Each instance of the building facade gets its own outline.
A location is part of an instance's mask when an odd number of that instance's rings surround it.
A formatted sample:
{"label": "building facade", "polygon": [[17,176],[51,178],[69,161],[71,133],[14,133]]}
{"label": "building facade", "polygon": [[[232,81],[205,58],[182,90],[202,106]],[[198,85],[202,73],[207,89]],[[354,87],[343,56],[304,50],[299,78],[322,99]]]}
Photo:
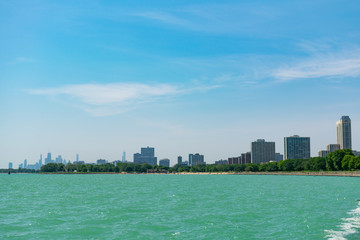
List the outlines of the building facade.
{"label": "building facade", "polygon": [[162,159],[160,160],[159,161],[159,166],[171,167],[170,166],[170,160],[168,159]]}
{"label": "building facade", "polygon": [[204,160],[204,155],[201,155],[198,153],[194,154],[189,154],[189,165],[191,166],[195,166],[201,164],[206,164]]}
{"label": "building facade", "polygon": [[283,159],[283,155],[279,153],[276,153],[275,157],[275,161],[278,162],[282,161]]}
{"label": "building facade", "polygon": [[248,153],[243,153],[241,154],[241,158],[242,164],[251,163],[251,152],[246,152]]}
{"label": "building facade", "polygon": [[242,160],[240,155],[239,157],[234,157],[228,158],[228,164],[242,164]]}
{"label": "building facade", "polygon": [[97,166],[98,165],[106,164],[108,162],[104,159],[98,159],[96,162]]}
{"label": "building facade", "polygon": [[336,150],[340,150],[340,144],[328,144],[327,147],[327,151],[331,152],[329,153],[336,151]]}
{"label": "building facade", "polygon": [[178,165],[182,165],[182,156],[178,156],[177,159],[177,163]]}
{"label": "building facade", "polygon": [[51,153],[48,153],[46,158],[45,159],[45,164],[51,163],[52,161],[51,157]]}
{"label": "building facade", "polygon": [[318,153],[319,157],[325,157],[323,158],[327,157],[327,155],[331,152],[327,150],[320,150]]}
{"label": "building facade", "polygon": [[341,145],[340,146],[340,149],[352,149],[351,130],[351,119],[348,117],[350,116],[342,116],[340,120],[336,122],[337,128],[337,144]]}
{"label": "building facade", "polygon": [[294,135],[294,136],[284,138],[284,156],[285,160],[288,159],[309,159],[311,154],[310,153],[310,137],[299,137],[298,135]]}
{"label": "building facade", "polygon": [[134,163],[141,164],[145,163],[151,165],[156,165],[157,163],[157,157],[153,156],[155,155],[155,151],[154,148],[150,147],[145,147],[147,148],[141,148],[141,153],[135,153],[134,156]]}
{"label": "building facade", "polygon": [[228,160],[219,160],[214,162],[216,163],[214,164],[219,165],[223,165],[228,164]]}
{"label": "building facade", "polygon": [[251,163],[267,163],[265,162],[275,161],[275,142],[267,142],[263,139],[259,139],[256,141],[251,143]]}

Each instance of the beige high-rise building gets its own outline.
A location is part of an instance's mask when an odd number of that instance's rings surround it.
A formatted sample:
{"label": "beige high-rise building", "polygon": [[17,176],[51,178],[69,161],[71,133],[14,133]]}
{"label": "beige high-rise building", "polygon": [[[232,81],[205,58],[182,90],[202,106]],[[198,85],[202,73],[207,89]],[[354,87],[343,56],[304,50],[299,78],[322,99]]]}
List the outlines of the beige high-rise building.
{"label": "beige high-rise building", "polygon": [[337,144],[341,145],[340,146],[340,149],[352,149],[351,132],[351,121],[349,117],[350,116],[342,116],[340,120],[336,122],[337,128]]}

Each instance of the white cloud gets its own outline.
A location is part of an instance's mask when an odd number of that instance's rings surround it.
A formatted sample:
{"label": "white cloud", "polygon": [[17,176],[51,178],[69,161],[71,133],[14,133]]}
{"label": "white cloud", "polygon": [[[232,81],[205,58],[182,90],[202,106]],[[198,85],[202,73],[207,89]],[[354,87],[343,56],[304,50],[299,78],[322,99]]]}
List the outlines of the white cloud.
{"label": "white cloud", "polygon": [[63,95],[72,97],[83,103],[95,105],[122,104],[128,102],[128,101],[146,99],[154,97],[158,97],[168,95],[172,95],[178,93],[179,91],[177,87],[165,84],[152,86],[143,84],[132,84],[114,83],[112,84],[89,84],[69,85],[61,87],[55,88],[40,89],[34,90],[27,90],[30,94],[54,96]]}
{"label": "white cloud", "polygon": [[22,57],[18,57],[15,59],[16,63],[31,63],[36,61],[34,59],[21,56]]}
{"label": "white cloud", "polygon": [[276,70],[271,74],[277,79],[282,82],[298,79],[325,78],[334,78],[355,77],[360,76],[360,49],[356,49],[350,52],[349,51],[335,54],[320,55],[314,56],[309,59],[301,61],[290,66],[280,68]]}
{"label": "white cloud", "polygon": [[268,25],[269,21],[274,21],[285,14],[281,8],[268,5],[264,5],[260,6],[257,4],[236,3],[238,4],[208,4],[180,6],[176,8],[170,8],[162,10],[150,10],[152,11],[142,10],[128,13],[128,15],[154,21],[171,26],[181,27],[188,30],[197,31],[215,34],[238,34],[259,32],[264,33],[264,30],[259,31],[258,28],[264,24]]}
{"label": "white cloud", "polygon": [[55,88],[35,89],[30,89],[26,90],[27,93],[35,95],[41,95],[55,97],[62,100],[70,101],[72,105],[79,107],[92,115],[99,116],[119,114],[134,108],[140,104],[182,94],[185,94],[194,91],[204,91],[219,87],[217,86],[199,86],[192,88],[182,89],[177,86],[168,84],[157,84],[151,85],[135,83],[112,83],[108,84],[85,84],[69,85]]}
{"label": "white cloud", "polygon": [[163,12],[147,11],[143,11],[145,12],[136,12],[129,15],[131,15],[136,17],[140,17],[148,19],[155,20],[167,23],[167,24],[182,25],[188,25],[189,23],[187,21],[177,17],[169,13]]}

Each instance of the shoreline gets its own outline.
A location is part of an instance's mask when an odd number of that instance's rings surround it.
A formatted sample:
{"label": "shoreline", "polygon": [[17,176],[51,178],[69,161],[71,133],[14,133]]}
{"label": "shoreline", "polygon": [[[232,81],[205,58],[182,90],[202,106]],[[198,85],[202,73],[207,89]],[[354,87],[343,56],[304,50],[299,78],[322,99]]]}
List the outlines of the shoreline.
{"label": "shoreline", "polygon": [[[77,175],[83,175],[96,174],[125,175],[275,175],[298,176],[328,176],[351,177],[360,177],[360,171],[336,171],[332,172],[328,171],[316,172],[312,172],[307,172],[188,172],[166,173],[131,173],[123,172],[119,173],[113,172],[87,172],[83,173],[75,172],[77,173],[71,172],[57,172],[35,173],[11,173],[14,174],[42,174],[46,175],[50,174]],[[8,174],[6,173],[0,173],[1,174]]]}
{"label": "shoreline", "polygon": [[168,174],[181,175],[278,175],[297,176],[330,176],[351,177],[360,177],[360,171],[353,171],[355,172],[347,171],[343,171],[345,172],[339,171],[335,171],[337,172],[205,172],[193,173],[189,172],[183,173],[170,173]]}

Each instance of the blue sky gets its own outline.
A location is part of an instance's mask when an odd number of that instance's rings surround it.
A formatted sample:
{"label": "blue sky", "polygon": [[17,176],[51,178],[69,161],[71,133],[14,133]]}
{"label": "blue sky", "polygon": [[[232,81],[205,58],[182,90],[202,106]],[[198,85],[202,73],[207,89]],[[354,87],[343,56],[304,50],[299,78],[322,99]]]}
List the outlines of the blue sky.
{"label": "blue sky", "polygon": [[349,115],[352,120],[353,136],[353,148],[360,150],[359,134],[360,124],[359,104],[360,76],[360,5],[358,1],[311,0],[307,1],[108,1],[0,1],[0,167],[4,169],[11,160],[16,166],[26,158],[32,163],[38,160],[40,154],[52,153],[73,161],[77,152],[82,160],[93,163],[99,158],[110,160],[121,159],[122,152],[126,150],[128,160],[144,146],[153,146],[159,159],[168,157],[174,165],[178,154],[186,158],[189,153],[201,152],[208,163],[234,156],[250,150],[250,142],[260,138],[276,142],[277,152],[283,153],[283,137],[295,134],[311,137],[311,156],[316,156],[318,150],[325,149],[327,144],[336,142],[336,121],[343,115]]}

